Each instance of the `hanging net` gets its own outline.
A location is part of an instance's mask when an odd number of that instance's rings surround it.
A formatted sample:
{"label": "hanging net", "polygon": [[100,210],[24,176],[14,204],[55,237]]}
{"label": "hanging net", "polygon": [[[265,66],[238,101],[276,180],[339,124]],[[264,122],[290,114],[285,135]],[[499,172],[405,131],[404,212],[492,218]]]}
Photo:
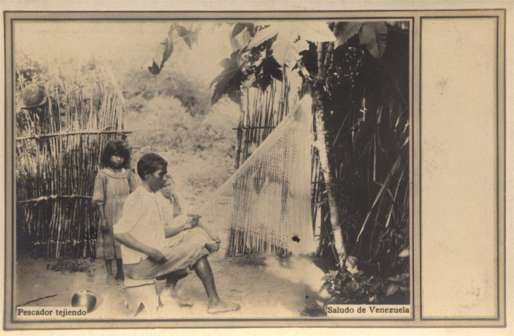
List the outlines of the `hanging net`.
{"label": "hanging net", "polygon": [[303,97],[295,111],[284,118],[280,123],[231,177],[217,192],[208,205],[219,221],[230,222],[228,237],[227,256],[233,256],[256,254],[274,255],[307,254],[314,252],[315,248],[311,210],[311,156],[312,132],[311,101],[310,97]]}

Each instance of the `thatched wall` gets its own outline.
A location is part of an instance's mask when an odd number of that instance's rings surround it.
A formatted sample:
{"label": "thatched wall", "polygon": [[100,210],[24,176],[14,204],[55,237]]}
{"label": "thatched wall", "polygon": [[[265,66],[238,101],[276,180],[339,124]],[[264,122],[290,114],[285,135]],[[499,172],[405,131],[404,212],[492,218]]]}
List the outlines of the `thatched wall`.
{"label": "thatched wall", "polygon": [[16,223],[16,239],[18,255],[29,253],[34,256],[58,258],[67,257],[94,257],[96,234],[97,216],[91,204],[91,197],[101,150],[107,141],[124,136],[123,125],[123,99],[110,73],[96,68],[86,68],[76,72],[56,73],[38,84],[44,87],[46,101],[38,106],[23,106],[23,102],[18,101],[16,151],[16,198],[17,202]]}

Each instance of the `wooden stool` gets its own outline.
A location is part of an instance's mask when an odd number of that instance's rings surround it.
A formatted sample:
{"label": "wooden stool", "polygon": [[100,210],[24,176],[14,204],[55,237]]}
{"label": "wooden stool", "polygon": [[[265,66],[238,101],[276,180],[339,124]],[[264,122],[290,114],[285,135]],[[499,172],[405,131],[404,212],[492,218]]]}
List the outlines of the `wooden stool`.
{"label": "wooden stool", "polygon": [[136,280],[125,277],[123,289],[126,302],[125,303],[127,307],[135,317],[145,309],[149,314],[155,312],[160,308],[159,298],[159,294],[157,290],[155,280]]}

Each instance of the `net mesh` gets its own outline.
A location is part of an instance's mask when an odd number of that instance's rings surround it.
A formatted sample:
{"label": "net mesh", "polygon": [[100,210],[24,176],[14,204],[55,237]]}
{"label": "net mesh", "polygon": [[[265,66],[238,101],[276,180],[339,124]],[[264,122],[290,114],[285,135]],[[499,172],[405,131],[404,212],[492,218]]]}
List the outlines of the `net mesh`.
{"label": "net mesh", "polygon": [[210,211],[215,211],[217,217],[224,217],[223,221],[229,221],[227,256],[258,254],[270,255],[311,254],[315,249],[311,210],[311,156],[312,134],[311,101],[310,97],[305,97],[300,101],[296,110],[283,119],[273,131],[220,189],[209,204]]}

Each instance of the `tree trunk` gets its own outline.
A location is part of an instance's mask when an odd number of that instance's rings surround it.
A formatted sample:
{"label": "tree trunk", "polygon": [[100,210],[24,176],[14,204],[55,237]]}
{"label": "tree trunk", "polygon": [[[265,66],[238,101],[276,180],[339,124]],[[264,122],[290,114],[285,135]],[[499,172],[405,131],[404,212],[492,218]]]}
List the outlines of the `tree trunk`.
{"label": "tree trunk", "polygon": [[330,112],[325,110],[323,102],[324,92],[324,84],[325,74],[330,57],[325,57],[333,51],[330,47],[324,52],[322,43],[317,43],[317,54],[318,72],[312,89],[314,121],[315,125],[315,141],[314,145],[318,150],[320,161],[320,167],[325,182],[329,208],[330,222],[334,238],[335,247],[339,258],[340,266],[344,265],[346,257],[346,249],[344,244],[343,233],[341,229],[338,210],[335,196],[334,179],[334,175],[329,163],[328,154],[327,133],[325,125],[324,114]]}

